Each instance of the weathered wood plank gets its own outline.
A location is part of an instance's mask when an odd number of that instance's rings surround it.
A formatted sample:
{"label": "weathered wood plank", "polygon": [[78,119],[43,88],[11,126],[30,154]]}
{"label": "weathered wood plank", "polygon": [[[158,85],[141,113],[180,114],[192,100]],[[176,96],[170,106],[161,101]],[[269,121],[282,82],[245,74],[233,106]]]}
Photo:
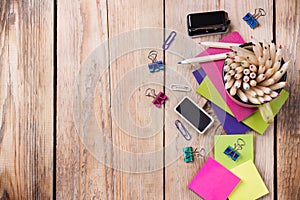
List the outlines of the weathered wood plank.
{"label": "weathered wood plank", "polygon": [[113,176],[114,190],[113,197],[116,199],[163,199],[163,108],[157,108],[151,103],[153,99],[145,96],[145,90],[148,88],[154,88],[156,92],[163,91],[164,72],[160,71],[155,73],[150,73],[147,64],[152,62],[147,58],[150,50],[154,50],[158,51],[157,60],[163,60],[163,54],[160,49],[163,38],[163,0],[146,1],[130,0],[121,2],[113,0],[108,2],[108,15],[110,62],[109,74],[110,78],[112,129],[112,134],[111,141],[113,144],[113,149],[112,156],[114,169],[112,174]]}
{"label": "weathered wood plank", "polygon": [[[93,66],[89,62],[94,58],[92,53],[96,51],[98,46],[108,38],[107,25],[107,9],[105,1],[72,1],[67,0],[58,2],[57,21],[58,21],[57,34],[58,34],[57,43],[58,54],[57,61],[58,65],[57,68],[57,162],[56,195],[58,199],[111,199],[111,191],[113,190],[111,174],[111,170],[97,160],[89,148],[88,138],[83,137],[84,133],[81,128],[86,125],[83,120],[82,116],[88,111],[86,106],[82,107],[77,105],[82,101],[76,101],[77,97],[82,98],[86,98],[85,94],[89,94],[94,95],[93,91],[84,92],[86,80],[80,79],[89,72],[94,73]],[[104,110],[108,110],[108,105],[105,103],[108,96],[104,96],[102,106],[95,105],[95,111],[99,109]],[[106,116],[102,123],[103,129],[108,130],[110,117]],[[98,60],[95,60],[94,64],[102,63]],[[89,101],[89,105],[94,106],[93,102]]]}
{"label": "weathered wood plank", "polygon": [[54,12],[53,7],[53,3],[49,1],[0,1],[0,61],[1,65],[0,72],[0,128],[0,199],[53,199],[53,193],[53,117],[53,74],[54,70],[53,59],[53,46],[54,42],[53,33]]}
{"label": "weathered wood plank", "polygon": [[283,45],[284,53],[284,58],[286,61],[291,60],[291,66],[288,72],[288,85],[286,88],[291,95],[281,111],[278,115],[277,132],[277,183],[278,199],[300,199],[300,157],[299,159],[300,151],[299,144],[300,134],[299,121],[300,117],[299,113],[300,107],[299,103],[300,99],[299,86],[300,88],[300,63],[299,59],[300,53],[300,32],[299,28],[300,20],[300,1],[284,1],[280,0],[276,2],[276,42]]}
{"label": "weathered wood plank", "polygon": [[[165,23],[166,31],[165,38],[173,30],[177,32],[177,36],[171,46],[166,52],[166,63],[167,67],[166,76],[166,90],[170,95],[170,101],[166,104],[165,133],[165,160],[166,164],[165,177],[165,195],[166,199],[200,199],[197,195],[188,189],[188,185],[205,161],[205,159],[196,157],[194,163],[184,163],[183,158],[183,148],[189,146],[200,149],[205,148],[207,152],[207,156],[213,156],[214,134],[221,134],[222,129],[215,130],[220,123],[216,120],[212,128],[209,129],[207,133],[201,135],[179,117],[173,110],[177,103],[185,96],[189,96],[202,107],[217,119],[209,105],[205,105],[206,100],[196,93],[197,82],[192,73],[200,65],[178,65],[177,62],[184,59],[193,57],[206,49],[197,44],[200,40],[216,41],[220,39],[221,35],[208,36],[192,39],[188,36],[186,21],[188,13],[211,11],[218,10],[220,6],[218,2],[204,1],[193,1],[185,2],[180,0],[176,1],[171,1],[165,1]],[[176,119],[180,119],[192,135],[192,142],[186,142],[175,127],[174,122]],[[170,85],[175,83],[190,86],[192,90],[189,92],[175,92],[170,90]]]}
{"label": "weathered wood plank", "polygon": [[[273,1],[269,0],[254,0],[250,2],[246,1],[242,3],[238,1],[234,1],[224,0],[226,1],[221,1],[224,9],[228,12],[231,20],[231,24],[232,30],[238,31],[244,39],[244,40],[249,41],[252,36],[260,41],[265,40],[270,42],[273,38],[273,32],[272,28],[273,24]],[[260,199],[274,199],[274,125],[272,124],[263,135],[255,134],[254,140],[255,164],[267,187],[270,193],[262,198]],[[255,8],[263,8],[266,12],[266,16],[262,17],[258,19],[260,26],[254,29],[251,29],[242,18],[249,12],[254,13]]]}

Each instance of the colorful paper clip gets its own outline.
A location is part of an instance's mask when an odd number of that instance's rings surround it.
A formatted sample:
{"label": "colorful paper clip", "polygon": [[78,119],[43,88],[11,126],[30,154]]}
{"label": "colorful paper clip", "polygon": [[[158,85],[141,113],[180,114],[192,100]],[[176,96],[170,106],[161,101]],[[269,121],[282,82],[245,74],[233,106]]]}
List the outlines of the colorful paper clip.
{"label": "colorful paper clip", "polygon": [[149,88],[145,91],[145,95],[151,97],[153,97],[154,98],[152,102],[156,107],[160,108],[163,103],[164,105],[165,100],[166,102],[167,97],[163,92],[159,92],[156,96],[155,91],[156,90]]}
{"label": "colorful paper clip", "polygon": [[171,84],[170,87],[170,89],[174,91],[188,92],[192,89],[188,86],[179,84]]}
{"label": "colorful paper clip", "polygon": [[242,150],[243,146],[246,144],[244,140],[240,138],[238,138],[236,143],[234,144],[234,148],[229,145],[225,150],[224,153],[225,154],[233,160],[236,161],[240,155],[240,152],[239,154],[238,150]]}
{"label": "colorful paper clip", "polygon": [[148,64],[149,70],[152,73],[156,72],[160,70],[164,70],[164,66],[162,61],[158,61],[156,60],[158,52],[154,50],[152,50],[151,52],[150,50],[148,57],[148,58],[153,62]]}
{"label": "colorful paper clip", "polygon": [[175,123],[175,125],[178,130],[181,134],[187,141],[191,140],[191,138],[192,138],[190,134],[183,124],[180,120],[176,120]]}
{"label": "colorful paper clip", "polygon": [[194,154],[199,157],[203,157],[204,159],[205,155],[205,149],[203,148],[200,149],[200,151],[197,151],[197,147],[194,152],[192,147],[185,147],[184,149],[183,147],[184,157],[184,162],[188,163],[193,161],[194,159]]}
{"label": "colorful paper clip", "polygon": [[163,50],[167,50],[175,38],[176,34],[176,32],[174,31],[172,31],[167,38],[163,44],[162,47]]}
{"label": "colorful paper clip", "polygon": [[249,26],[253,29],[259,25],[258,21],[257,20],[259,17],[264,16],[266,15],[266,11],[265,13],[264,9],[260,8],[256,8],[255,11],[256,12],[252,15],[251,13],[247,13],[243,18],[244,22],[245,20]]}

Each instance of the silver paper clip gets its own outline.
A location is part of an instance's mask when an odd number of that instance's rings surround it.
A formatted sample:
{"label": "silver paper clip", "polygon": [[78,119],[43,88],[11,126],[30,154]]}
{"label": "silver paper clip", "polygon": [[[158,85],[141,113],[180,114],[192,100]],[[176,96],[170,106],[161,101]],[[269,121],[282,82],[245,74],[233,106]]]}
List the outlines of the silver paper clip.
{"label": "silver paper clip", "polygon": [[162,47],[163,50],[167,50],[175,38],[176,34],[176,32],[174,31],[172,31],[167,38],[163,44]]}
{"label": "silver paper clip", "polygon": [[176,120],[175,123],[175,125],[178,130],[181,134],[187,141],[191,140],[191,138],[192,138],[190,134],[183,124],[180,120]]}
{"label": "silver paper clip", "polygon": [[174,91],[188,92],[192,89],[188,86],[179,84],[171,84],[170,87],[170,89]]}

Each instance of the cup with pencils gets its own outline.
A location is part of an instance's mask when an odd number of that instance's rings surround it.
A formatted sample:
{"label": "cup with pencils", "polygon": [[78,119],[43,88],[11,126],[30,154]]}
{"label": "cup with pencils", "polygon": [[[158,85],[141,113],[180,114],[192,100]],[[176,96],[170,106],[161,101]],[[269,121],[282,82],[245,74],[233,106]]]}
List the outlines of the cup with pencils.
{"label": "cup with pencils", "polygon": [[281,45],[277,47],[274,42],[268,43],[264,40],[263,42],[258,42],[256,39],[252,38],[251,42],[246,44],[230,46],[233,52],[226,53],[227,57],[225,60],[223,68],[223,80],[225,88],[235,102],[246,107],[258,107],[264,121],[268,123],[272,123],[274,119],[273,113],[269,103],[280,95],[280,91],[287,85],[286,78],[287,71],[291,61],[285,62],[282,57],[283,54]]}

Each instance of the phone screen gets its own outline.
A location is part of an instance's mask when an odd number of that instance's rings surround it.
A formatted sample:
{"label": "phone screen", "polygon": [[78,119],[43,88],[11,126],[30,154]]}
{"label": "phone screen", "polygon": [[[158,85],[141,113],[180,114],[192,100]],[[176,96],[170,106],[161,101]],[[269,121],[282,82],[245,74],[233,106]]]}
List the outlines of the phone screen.
{"label": "phone screen", "polygon": [[213,121],[210,116],[209,116],[205,113],[191,101],[187,98],[184,98],[180,104],[175,108],[178,113],[179,113],[196,128],[201,132],[203,132],[210,124]]}

